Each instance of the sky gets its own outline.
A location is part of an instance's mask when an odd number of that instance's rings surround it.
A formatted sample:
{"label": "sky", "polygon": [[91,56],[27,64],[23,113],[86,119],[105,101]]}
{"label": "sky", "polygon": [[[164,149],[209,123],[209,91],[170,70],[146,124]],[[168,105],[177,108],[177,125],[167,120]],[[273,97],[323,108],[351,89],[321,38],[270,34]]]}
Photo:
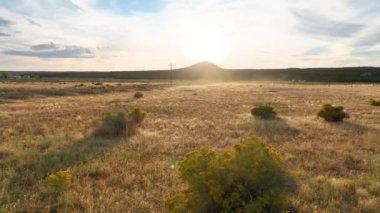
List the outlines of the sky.
{"label": "sky", "polygon": [[176,68],[188,66],[201,61],[211,61],[225,68],[278,68],[301,67],[380,66],[380,0],[213,0],[0,0],[0,70],[90,71],[146,70],[159,69],[168,69],[171,63]]}

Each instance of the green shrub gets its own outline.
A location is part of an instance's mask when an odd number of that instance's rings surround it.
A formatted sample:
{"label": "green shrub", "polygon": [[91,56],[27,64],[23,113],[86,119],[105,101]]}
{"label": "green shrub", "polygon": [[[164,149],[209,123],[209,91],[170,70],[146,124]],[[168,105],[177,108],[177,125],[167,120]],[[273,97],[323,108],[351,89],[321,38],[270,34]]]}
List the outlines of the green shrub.
{"label": "green shrub", "polygon": [[370,99],[370,105],[375,106],[380,106],[380,99],[379,101],[373,100],[375,99]]}
{"label": "green shrub", "polygon": [[125,112],[109,112],[105,114],[104,113],[101,126],[95,129],[94,133],[93,131],[93,136],[98,137],[124,137],[127,133],[127,116]]}
{"label": "green shrub", "polygon": [[341,121],[346,118],[349,118],[349,116],[345,111],[344,113],[344,108],[341,106],[333,106],[329,104],[325,104],[322,109],[319,111],[318,116],[324,118],[326,121],[331,122],[337,122]]}
{"label": "green shrub", "polygon": [[137,128],[142,122],[146,116],[146,112],[139,108],[135,108],[127,114],[124,112],[110,112],[106,113],[103,117],[101,126],[95,129],[92,136],[99,137],[127,137],[131,136],[135,133]]}
{"label": "green shrub", "polygon": [[274,111],[273,107],[267,106],[256,106],[258,107],[254,107],[251,111],[251,113],[253,116],[265,119],[270,119],[275,117],[277,113]]}
{"label": "green shrub", "polygon": [[139,108],[134,108],[133,110],[128,113],[128,136],[131,136],[136,133],[136,131],[138,127],[142,122],[145,118],[147,114],[145,111]]}
{"label": "green shrub", "polygon": [[273,148],[252,136],[248,140],[241,144],[237,145],[232,149],[224,151],[216,151],[206,147],[192,152],[186,155],[185,160],[179,163],[181,176],[182,179],[187,182],[188,188],[167,200],[167,205],[170,211],[175,212],[282,212],[286,203],[286,195],[295,189],[295,183],[285,170],[278,154]]}
{"label": "green shrub", "polygon": [[134,94],[134,98],[139,99],[143,97],[143,93],[139,92],[137,92]]}

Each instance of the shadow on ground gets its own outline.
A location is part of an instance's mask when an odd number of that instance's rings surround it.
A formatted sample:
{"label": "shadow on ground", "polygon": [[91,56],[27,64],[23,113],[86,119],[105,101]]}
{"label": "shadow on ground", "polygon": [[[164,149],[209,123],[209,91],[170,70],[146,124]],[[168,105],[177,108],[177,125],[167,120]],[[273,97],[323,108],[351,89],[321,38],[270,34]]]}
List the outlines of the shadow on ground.
{"label": "shadow on ground", "polygon": [[344,122],[337,123],[336,127],[337,127],[343,130],[351,132],[354,132],[358,134],[363,134],[370,131],[376,131],[376,129],[371,127],[366,126],[361,124],[355,123],[348,121],[342,121]]}
{"label": "shadow on ground", "polygon": [[[104,153],[115,145],[123,141],[123,138],[96,138],[92,137],[90,138],[86,138],[78,141],[69,146],[57,151],[45,153],[33,152],[31,157],[32,161],[22,165],[12,165],[17,167],[15,170],[14,174],[10,179],[7,191],[11,197],[9,199],[16,200],[21,199],[25,196],[25,192],[30,192],[37,189],[37,184],[41,183],[49,174],[75,166],[87,163],[96,158],[101,157]],[[11,165],[8,166],[10,169]]]}
{"label": "shadow on ground", "polygon": [[289,126],[285,120],[281,118],[267,119],[256,118],[252,118],[249,122],[239,125],[238,128],[251,133],[258,135],[258,136],[267,138],[271,139],[277,136],[291,136],[299,134],[299,130]]}

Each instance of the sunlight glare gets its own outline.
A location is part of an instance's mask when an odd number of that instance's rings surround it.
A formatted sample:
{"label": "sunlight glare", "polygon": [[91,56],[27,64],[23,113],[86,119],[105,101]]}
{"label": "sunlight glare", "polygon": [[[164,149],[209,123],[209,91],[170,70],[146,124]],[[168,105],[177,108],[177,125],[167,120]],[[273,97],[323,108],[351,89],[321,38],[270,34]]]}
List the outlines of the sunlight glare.
{"label": "sunlight glare", "polygon": [[210,24],[200,24],[198,23],[194,25],[187,28],[187,32],[183,41],[183,47],[188,56],[193,60],[198,61],[209,61],[215,63],[222,61],[223,59],[227,57],[230,47],[229,34],[227,30],[217,26]]}

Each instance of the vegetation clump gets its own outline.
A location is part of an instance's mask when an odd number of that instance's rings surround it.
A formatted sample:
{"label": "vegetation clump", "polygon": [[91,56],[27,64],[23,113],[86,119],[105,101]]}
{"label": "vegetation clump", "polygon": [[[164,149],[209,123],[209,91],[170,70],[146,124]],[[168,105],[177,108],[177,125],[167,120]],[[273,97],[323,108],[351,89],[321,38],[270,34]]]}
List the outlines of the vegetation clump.
{"label": "vegetation clump", "polygon": [[0,78],[6,79],[10,77],[9,76],[7,73],[1,73],[0,76]]}
{"label": "vegetation clump", "polygon": [[238,145],[232,149],[224,151],[216,151],[210,148],[205,147],[187,154],[184,161],[179,163],[181,176],[182,179],[187,182],[188,188],[167,200],[167,205],[170,211],[175,212],[278,212],[282,212],[286,204],[286,195],[294,190],[296,186],[294,181],[285,170],[278,153],[270,146],[260,141],[256,137],[252,136],[243,143]]}
{"label": "vegetation clump", "polygon": [[101,126],[96,129],[93,133],[93,136],[98,137],[128,137],[133,135],[136,131],[137,127],[141,124],[144,119],[146,115],[145,111],[139,108],[135,108],[127,114],[128,113],[122,112],[110,112],[106,113],[103,117]]}
{"label": "vegetation clump", "polygon": [[62,189],[66,187],[70,184],[72,177],[72,175],[70,171],[66,170],[62,170],[55,173],[50,174],[46,179],[46,185],[52,189],[58,190]]}
{"label": "vegetation clump", "polygon": [[251,111],[251,114],[255,117],[261,118],[264,119],[271,119],[273,118],[278,114],[274,111],[273,107],[268,106],[264,105],[262,106],[258,106],[254,107]]}
{"label": "vegetation clump", "polygon": [[333,106],[330,104],[325,104],[322,109],[321,109],[317,115],[322,118],[329,122],[339,122],[343,120],[344,119],[349,118],[349,115],[345,112],[344,111],[344,107],[340,106]]}
{"label": "vegetation clump", "polygon": [[135,99],[139,99],[143,97],[144,96],[143,93],[139,92],[136,92],[134,95],[134,97]]}
{"label": "vegetation clump", "polygon": [[140,108],[134,108],[133,110],[128,113],[128,116],[130,120],[130,122],[135,123],[141,123],[146,116],[147,113],[143,110]]}
{"label": "vegetation clump", "polygon": [[376,101],[378,100],[370,99],[370,105],[375,106],[380,106],[380,100]]}
{"label": "vegetation clump", "polygon": [[93,136],[100,137],[122,137],[126,135],[127,131],[127,116],[125,112],[108,112],[103,115],[102,122],[101,126],[96,129],[93,133]]}
{"label": "vegetation clump", "polygon": [[128,130],[127,134],[128,137],[133,135],[134,134],[135,134],[137,129],[145,118],[147,114],[145,111],[140,108],[134,108],[133,110],[128,113]]}

